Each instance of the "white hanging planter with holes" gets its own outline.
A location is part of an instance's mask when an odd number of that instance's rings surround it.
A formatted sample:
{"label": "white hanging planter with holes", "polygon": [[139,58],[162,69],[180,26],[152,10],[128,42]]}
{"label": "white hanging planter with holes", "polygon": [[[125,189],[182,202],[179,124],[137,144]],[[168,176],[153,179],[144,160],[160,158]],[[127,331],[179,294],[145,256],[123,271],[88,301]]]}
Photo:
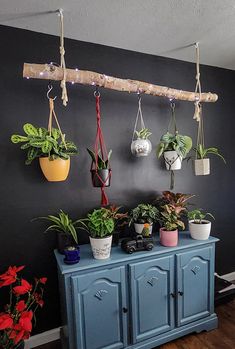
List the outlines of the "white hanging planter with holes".
{"label": "white hanging planter with holes", "polygon": [[163,155],[164,157],[166,168],[168,170],[180,170],[182,165],[182,157],[178,155],[179,154],[175,151],[165,151]]}
{"label": "white hanging planter with holes", "polygon": [[[138,95],[138,108],[135,125],[132,140],[131,147],[131,151],[133,155],[137,157],[148,156],[151,152],[152,148],[152,144],[148,138],[151,134],[151,133],[145,126],[142,113],[141,104],[141,98],[139,93]],[[138,122],[140,119],[140,129],[141,130],[137,131]]]}

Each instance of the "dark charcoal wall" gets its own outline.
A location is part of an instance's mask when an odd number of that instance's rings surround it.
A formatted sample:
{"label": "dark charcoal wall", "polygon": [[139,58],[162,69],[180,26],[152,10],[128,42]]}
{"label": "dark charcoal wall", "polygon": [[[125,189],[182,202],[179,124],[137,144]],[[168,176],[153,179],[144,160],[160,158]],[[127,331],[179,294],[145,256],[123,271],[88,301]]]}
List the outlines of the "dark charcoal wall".
{"label": "dark charcoal wall", "polygon": [[[24,166],[24,153],[9,141],[11,133],[22,133],[22,124],[29,122],[43,126],[47,126],[48,110],[48,102],[46,98],[47,82],[38,80],[27,80],[22,78],[23,62],[42,63],[59,60],[58,49],[59,41],[56,37],[0,26],[1,55],[0,60],[0,119],[1,127],[0,148],[1,152],[0,163],[1,178],[0,195],[1,199],[0,208],[1,225],[0,242],[0,273],[9,265],[27,265],[28,276],[48,276],[49,280],[46,293],[46,306],[39,316],[37,331],[42,331],[59,326],[60,322],[56,266],[53,254],[55,243],[55,237],[53,233],[46,235],[42,233],[45,226],[42,222],[30,222],[32,218],[58,212],[60,208],[69,212],[74,219],[83,215],[92,208],[99,206],[100,194],[99,190],[92,188],[89,173],[90,161],[85,147],[93,145],[95,133],[95,102],[92,87],[68,85],[69,101],[68,107],[64,109],[58,97],[56,107],[62,127],[67,136],[76,142],[80,149],[80,155],[72,160],[71,172],[68,181],[60,183],[49,183],[42,176],[37,161],[30,166]],[[231,152],[235,144],[234,91],[235,72],[206,66],[201,67],[203,90],[218,92],[219,96],[218,103],[204,105],[207,146],[219,146],[227,160],[227,167],[219,159],[213,158],[211,162],[212,172],[211,176],[199,177],[193,176],[191,164],[184,164],[183,169],[176,174],[176,191],[196,194],[195,203],[213,213],[216,218],[213,228],[213,234],[221,239],[217,246],[217,273],[227,273],[235,270],[234,250],[235,236],[233,230],[235,224],[234,203],[235,182],[233,178],[235,163]],[[149,202],[162,190],[168,189],[169,181],[169,174],[155,156],[154,150],[147,159],[136,159],[131,156],[130,145],[137,108],[137,95],[102,90],[102,123],[108,147],[113,149],[113,182],[108,192],[111,202],[130,207],[142,202]],[[132,78],[186,90],[194,90],[195,66],[189,63],[92,44],[70,40],[65,40],[67,67],[91,70],[125,78]],[[151,140],[155,149],[161,135],[166,129],[169,119],[169,103],[166,99],[143,96],[143,110],[146,123],[153,133]],[[196,123],[192,120],[193,104],[186,102],[176,102],[178,128],[182,133],[191,135],[195,141],[196,131]],[[87,242],[87,236],[81,232],[80,243]],[[58,84],[54,84],[56,92],[61,94]]]}

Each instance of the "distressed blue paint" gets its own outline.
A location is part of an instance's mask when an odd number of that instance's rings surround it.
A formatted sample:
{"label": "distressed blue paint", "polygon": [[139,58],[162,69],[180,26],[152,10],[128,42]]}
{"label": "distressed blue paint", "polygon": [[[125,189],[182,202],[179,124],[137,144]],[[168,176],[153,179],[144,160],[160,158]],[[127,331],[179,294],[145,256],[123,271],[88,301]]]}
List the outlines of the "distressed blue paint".
{"label": "distressed blue paint", "polygon": [[[61,256],[55,252],[57,259],[62,301],[63,327],[66,334],[63,349],[117,349],[121,348],[136,349],[149,349],[194,331],[210,330],[217,327],[217,318],[214,312],[214,263],[215,243],[218,239],[211,237],[206,241],[200,241],[192,240],[188,233],[181,233],[179,241],[179,245],[173,249],[160,246],[158,240],[152,252],[143,251],[129,256],[118,247],[112,248],[110,260],[100,261],[93,259],[88,245],[81,246],[81,260],[79,264],[71,266],[64,265]],[[175,295],[174,299],[171,294]]]}

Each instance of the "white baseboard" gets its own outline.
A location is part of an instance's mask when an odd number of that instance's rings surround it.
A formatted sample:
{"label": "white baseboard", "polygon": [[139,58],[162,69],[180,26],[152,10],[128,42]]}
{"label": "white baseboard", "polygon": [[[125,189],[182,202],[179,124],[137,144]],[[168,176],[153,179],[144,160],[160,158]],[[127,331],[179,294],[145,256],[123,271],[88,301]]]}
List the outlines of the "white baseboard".
{"label": "white baseboard", "polygon": [[30,337],[29,339],[25,341],[25,349],[29,349],[34,348],[41,345],[60,339],[60,327],[47,331],[41,333]]}

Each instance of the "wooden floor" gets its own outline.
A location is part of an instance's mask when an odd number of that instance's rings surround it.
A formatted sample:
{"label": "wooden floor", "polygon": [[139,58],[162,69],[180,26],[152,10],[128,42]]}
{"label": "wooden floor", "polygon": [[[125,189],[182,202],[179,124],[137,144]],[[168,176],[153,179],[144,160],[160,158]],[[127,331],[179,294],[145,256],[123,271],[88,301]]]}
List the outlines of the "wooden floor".
{"label": "wooden floor", "polygon": [[[203,332],[198,334],[194,334],[188,335],[172,342],[165,344],[156,348],[157,349],[235,349],[235,298],[233,300],[225,304],[220,305],[216,307],[216,312],[218,316],[219,320],[219,325],[218,329],[208,332]],[[54,342],[43,346],[38,347],[35,349],[61,349],[59,342]]]}

